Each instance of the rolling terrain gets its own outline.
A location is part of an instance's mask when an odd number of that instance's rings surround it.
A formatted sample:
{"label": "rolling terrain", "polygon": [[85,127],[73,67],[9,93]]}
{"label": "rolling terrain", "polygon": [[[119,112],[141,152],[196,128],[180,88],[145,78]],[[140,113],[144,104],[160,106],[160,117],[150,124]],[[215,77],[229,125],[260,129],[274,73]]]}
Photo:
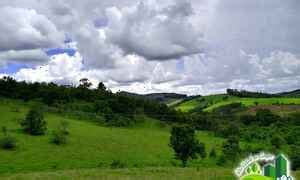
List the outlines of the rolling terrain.
{"label": "rolling terrain", "polygon": [[[17,149],[12,151],[0,150],[0,177],[5,173],[7,177],[24,177],[32,176],[27,174],[31,172],[48,171],[58,171],[66,176],[75,174],[79,172],[84,174],[86,170],[70,171],[65,172],[61,170],[91,168],[110,169],[112,162],[117,161],[121,163],[123,168],[142,168],[157,167],[159,170],[152,170],[160,174],[176,171],[169,167],[180,166],[180,162],[174,159],[172,149],[168,146],[170,133],[170,127],[156,120],[145,117],[145,120],[133,127],[121,128],[101,126],[94,122],[74,119],[47,112],[45,116],[48,126],[47,134],[43,136],[32,136],[24,134],[20,128],[19,120],[23,118],[28,110],[28,104],[19,101],[2,99],[0,105],[0,112],[2,116],[0,119],[1,126],[5,126],[9,129],[9,134],[17,139]],[[59,146],[50,143],[50,137],[51,133],[63,119],[69,123],[70,133],[68,144]],[[208,132],[198,131],[197,136],[201,142],[204,142],[208,150],[215,146],[218,152],[224,139],[215,137]],[[215,168],[216,166],[213,160],[207,158],[203,160],[194,160],[190,162],[190,167],[198,167]],[[40,176],[55,177],[55,173],[44,173]],[[116,171],[115,174],[127,174],[125,169],[124,171]],[[141,175],[146,174],[149,169],[144,169]],[[195,170],[186,170],[197,174],[199,172]],[[33,177],[39,177],[38,173],[34,173]],[[87,170],[88,173],[92,173],[96,170]],[[177,173],[186,173],[182,170]],[[113,170],[104,170],[108,172]],[[133,173],[138,170],[132,170]],[[95,174],[101,175],[100,172]]]}
{"label": "rolling terrain", "polygon": [[184,112],[188,112],[194,110],[198,108],[203,110],[204,111],[210,112],[219,107],[234,103],[240,103],[245,106],[251,108],[258,106],[258,107],[261,106],[261,108],[270,108],[271,110],[275,107],[282,107],[282,110],[292,111],[296,111],[300,110],[298,106],[299,104],[300,106],[300,98],[292,97],[282,97],[260,98],[253,98],[247,97],[243,98],[234,96],[230,96],[225,94],[222,94],[218,95],[213,95],[200,97],[192,99],[188,101],[185,101],[176,105],[175,106],[176,109]]}

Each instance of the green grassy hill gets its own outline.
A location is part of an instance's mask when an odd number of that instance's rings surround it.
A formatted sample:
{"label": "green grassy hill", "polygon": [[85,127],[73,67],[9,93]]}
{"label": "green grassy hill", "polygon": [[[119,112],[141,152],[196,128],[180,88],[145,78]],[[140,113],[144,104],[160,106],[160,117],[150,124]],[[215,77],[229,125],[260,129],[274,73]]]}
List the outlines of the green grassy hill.
{"label": "green grassy hill", "polygon": [[[7,173],[15,173],[37,171],[48,171],[83,168],[110,168],[112,161],[119,161],[127,168],[162,167],[179,166],[181,162],[173,160],[173,151],[168,147],[170,133],[169,126],[153,119],[146,118],[144,122],[133,127],[125,128],[105,127],[93,122],[78,120],[60,116],[56,114],[47,113],[45,116],[48,124],[48,131],[46,135],[42,136],[32,136],[24,134],[20,129],[19,120],[24,117],[28,109],[26,104],[13,101],[0,102],[0,112],[1,116],[0,121],[1,126],[6,126],[9,130],[9,134],[17,138],[17,149],[13,151],[0,150],[0,174]],[[67,145],[59,146],[50,143],[51,130],[55,130],[61,120],[69,121],[70,127],[69,143]],[[208,151],[213,147],[220,149],[223,139],[217,138],[206,132],[197,132],[200,141],[205,143]],[[204,160],[197,160],[191,161],[190,166],[193,167],[199,166],[204,167],[215,167],[215,163],[208,158]]]}
{"label": "green grassy hill", "polygon": [[[263,98],[242,98],[233,96],[229,96],[225,94],[221,94],[219,95],[215,95],[205,96],[194,99],[178,104],[175,108],[184,112],[188,112],[197,108],[205,109],[203,110],[209,112],[219,107],[230,104],[235,103],[241,103],[247,107],[253,107],[257,105],[278,105],[276,106],[283,105],[300,105],[300,98],[286,97]],[[264,107],[267,108],[269,107]]]}
{"label": "green grassy hill", "polygon": [[[52,113],[45,113],[45,119],[47,120],[48,128],[47,134],[43,136],[32,136],[24,134],[20,129],[19,120],[23,118],[27,112],[30,103],[24,103],[19,101],[7,100],[1,100],[0,105],[0,124],[7,127],[11,136],[16,137],[17,141],[17,149],[12,151],[0,150],[0,179],[102,179],[207,179],[235,179],[232,173],[233,167],[220,167],[216,165],[216,159],[208,158],[189,161],[189,168],[184,169],[180,167],[180,162],[174,159],[172,149],[168,146],[170,134],[170,126],[154,119],[142,117],[145,120],[132,127],[124,128],[106,127],[94,122],[82,119],[80,120]],[[68,144],[60,146],[50,143],[51,132],[56,129],[61,120],[68,121],[70,134]],[[219,155],[224,139],[213,136],[210,132],[198,131],[197,136],[201,142],[205,143],[207,152],[209,152],[214,146]],[[117,161],[123,166],[116,169],[111,166],[112,163]],[[245,147],[247,143],[241,142],[241,147]]]}

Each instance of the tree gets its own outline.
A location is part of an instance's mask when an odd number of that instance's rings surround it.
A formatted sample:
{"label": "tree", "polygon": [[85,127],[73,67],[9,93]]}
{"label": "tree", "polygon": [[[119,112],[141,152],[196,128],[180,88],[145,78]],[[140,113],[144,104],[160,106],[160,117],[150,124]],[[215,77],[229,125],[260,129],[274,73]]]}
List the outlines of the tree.
{"label": "tree", "polygon": [[21,125],[24,131],[32,135],[40,135],[44,134],[47,129],[46,125],[46,121],[44,119],[43,113],[39,106],[35,106],[30,109],[30,110],[27,114],[25,119],[22,122],[21,120]]}
{"label": "tree", "polygon": [[272,145],[276,148],[280,148],[284,143],[285,145],[285,143],[284,139],[280,136],[279,135],[275,135],[274,137],[273,135],[270,141]]}
{"label": "tree", "polygon": [[182,166],[186,168],[187,162],[188,160],[197,158],[197,155],[200,155],[203,159],[206,155],[205,149],[205,145],[197,140],[195,136],[195,130],[189,126],[174,126],[171,131],[170,144],[169,146],[172,147],[175,152],[175,156],[177,160],[178,159],[182,161]]}
{"label": "tree", "polygon": [[291,153],[290,158],[292,162],[292,170],[296,171],[296,170],[300,169],[300,146],[291,146]]}
{"label": "tree", "polygon": [[97,90],[102,91],[106,91],[106,88],[103,82],[99,82],[97,89]]}
{"label": "tree", "polygon": [[226,158],[230,160],[235,161],[238,157],[240,153],[240,150],[239,141],[238,137],[234,136],[230,136],[227,140],[227,141],[223,143],[222,148],[223,148],[222,150],[225,157]]}
{"label": "tree", "polygon": [[91,87],[92,85],[93,84],[89,81],[90,80],[86,78],[82,78],[81,80],[80,78],[80,82],[79,80],[80,84],[79,87],[87,89]]}
{"label": "tree", "polygon": [[260,125],[264,126],[268,126],[280,120],[280,117],[279,116],[274,114],[268,109],[259,109],[256,113],[256,120],[259,124]]}

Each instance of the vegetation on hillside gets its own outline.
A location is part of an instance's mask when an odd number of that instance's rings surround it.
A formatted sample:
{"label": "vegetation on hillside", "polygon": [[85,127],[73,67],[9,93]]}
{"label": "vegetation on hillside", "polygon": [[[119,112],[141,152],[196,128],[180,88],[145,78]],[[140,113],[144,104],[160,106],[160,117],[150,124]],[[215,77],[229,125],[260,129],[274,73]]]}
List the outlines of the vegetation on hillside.
{"label": "vegetation on hillside", "polygon": [[[259,108],[261,103],[280,104],[287,102],[300,103],[300,99],[271,97],[248,98],[225,95],[219,95],[199,97],[181,103],[178,107],[188,106],[186,113],[179,111],[162,103],[143,98],[130,96],[118,93],[112,93],[101,82],[96,89],[92,89],[88,79],[82,79],[79,86],[63,86],[52,83],[36,83],[18,82],[11,78],[5,76],[0,82],[0,112],[5,115],[0,121],[10,131],[4,131],[1,143],[2,148],[13,150],[15,159],[11,159],[11,151],[0,151],[0,165],[0,172],[10,172],[65,169],[72,168],[126,168],[156,166],[179,166],[179,162],[174,157],[181,160],[183,166],[188,165],[192,167],[219,167],[232,168],[240,158],[259,151],[282,152],[288,154],[293,162],[293,170],[300,169],[298,150],[300,146],[300,130],[300,113],[291,113],[282,117],[266,108]],[[245,113],[249,106],[258,107],[254,113]],[[29,136],[25,134],[40,135],[42,136]],[[45,162],[45,153],[49,156]],[[13,148],[6,148],[8,144]],[[202,158],[193,159],[198,156]]]}

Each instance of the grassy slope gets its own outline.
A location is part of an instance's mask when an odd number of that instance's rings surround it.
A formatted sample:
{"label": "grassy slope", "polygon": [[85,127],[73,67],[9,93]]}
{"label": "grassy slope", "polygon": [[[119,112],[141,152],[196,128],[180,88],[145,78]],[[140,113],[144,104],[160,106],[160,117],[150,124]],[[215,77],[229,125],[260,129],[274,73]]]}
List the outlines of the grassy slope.
{"label": "grassy slope", "polygon": [[235,180],[236,178],[232,175],[232,171],[229,169],[217,168],[203,168],[199,169],[193,168],[142,168],[134,168],[132,169],[119,169],[115,170],[107,169],[89,169],[71,170],[51,172],[25,173],[10,175],[4,175],[2,179],[13,180],[27,180],[50,179],[94,179],[117,180],[200,180]]}
{"label": "grassy slope", "polygon": [[[233,176],[231,169],[217,168],[179,168],[161,167],[159,168],[146,168],[116,169],[115,170],[109,169],[83,169],[69,170],[50,172],[41,172],[25,173],[9,174],[3,175],[1,179],[6,180],[29,180],[52,179],[94,179],[117,180],[180,180],[234,180],[237,178]],[[293,177],[299,179],[300,177],[300,172],[293,173]]]}
{"label": "grassy slope", "polygon": [[[169,137],[169,127],[155,120],[148,119],[143,123],[131,128],[116,128],[102,127],[92,122],[76,120],[63,117],[53,114],[47,114],[46,119],[48,123],[49,131],[45,136],[41,136],[35,137],[24,134],[20,129],[18,123],[18,119],[23,118],[27,110],[27,106],[11,101],[5,103],[1,100],[0,105],[0,112],[1,116],[0,121],[1,126],[6,126],[10,129],[10,134],[18,139],[18,148],[14,151],[10,151],[0,150],[0,179],[59,179],[70,179],[74,178],[79,179],[154,179],[206,179],[200,177],[215,177],[210,179],[233,179],[232,172],[232,168],[223,169],[215,166],[215,161],[208,158],[201,160],[195,160],[189,163],[192,168],[183,169],[173,167],[175,162],[177,167],[180,163],[177,161],[173,160],[173,151],[168,147]],[[70,139],[69,144],[62,146],[57,146],[49,143],[49,139],[51,130],[55,129],[60,120],[67,120],[70,124]],[[198,132],[197,135],[201,142],[205,143],[208,151],[215,146],[219,154],[221,145],[224,140],[213,136],[206,132]],[[110,165],[113,160],[119,160],[126,164],[126,169],[121,169],[115,170],[109,169]],[[20,112],[14,112],[17,106]],[[246,145],[242,142],[242,146]]]}
{"label": "grassy slope", "polygon": [[[296,104],[300,104],[300,98],[290,98],[286,97],[274,98],[241,98],[232,96],[228,96],[228,98],[223,98],[227,95],[212,95],[210,96],[206,96],[190,100],[182,103],[175,108],[184,112],[187,112],[195,108],[204,104],[208,104],[208,107],[204,109],[206,110],[204,111],[212,111],[212,110],[221,106],[233,103],[240,102],[246,106],[254,106],[256,101],[257,102],[261,105],[261,104],[266,105],[271,105],[276,103],[285,104],[292,104],[292,103]],[[203,100],[201,102],[201,99],[205,99]]]}
{"label": "grassy slope", "polygon": [[[2,115],[0,119],[1,126],[6,126],[10,129],[10,134],[18,139],[18,147],[15,151],[11,151],[0,150],[0,173],[9,172],[38,171],[58,169],[89,168],[93,168],[97,167],[108,168],[113,160],[119,160],[125,163],[127,167],[173,166],[174,163],[172,150],[168,147],[169,139],[169,127],[162,127],[159,122],[152,120],[133,128],[116,128],[102,127],[96,124],[89,122],[71,119],[67,119],[54,114],[47,114],[46,117],[50,131],[56,128],[60,120],[66,119],[70,124],[70,142],[65,146],[57,146],[49,143],[50,132],[44,136],[33,137],[25,134],[20,130],[17,119],[23,118],[26,112],[26,107],[21,108],[19,113],[14,112],[15,107],[15,103],[11,104],[6,104],[0,103],[0,114]],[[208,150],[213,146],[220,148],[223,140],[212,136],[205,132],[198,132],[198,136],[201,142],[205,142]],[[214,166],[214,163],[207,159],[203,161],[193,161],[190,165],[210,166]]]}

